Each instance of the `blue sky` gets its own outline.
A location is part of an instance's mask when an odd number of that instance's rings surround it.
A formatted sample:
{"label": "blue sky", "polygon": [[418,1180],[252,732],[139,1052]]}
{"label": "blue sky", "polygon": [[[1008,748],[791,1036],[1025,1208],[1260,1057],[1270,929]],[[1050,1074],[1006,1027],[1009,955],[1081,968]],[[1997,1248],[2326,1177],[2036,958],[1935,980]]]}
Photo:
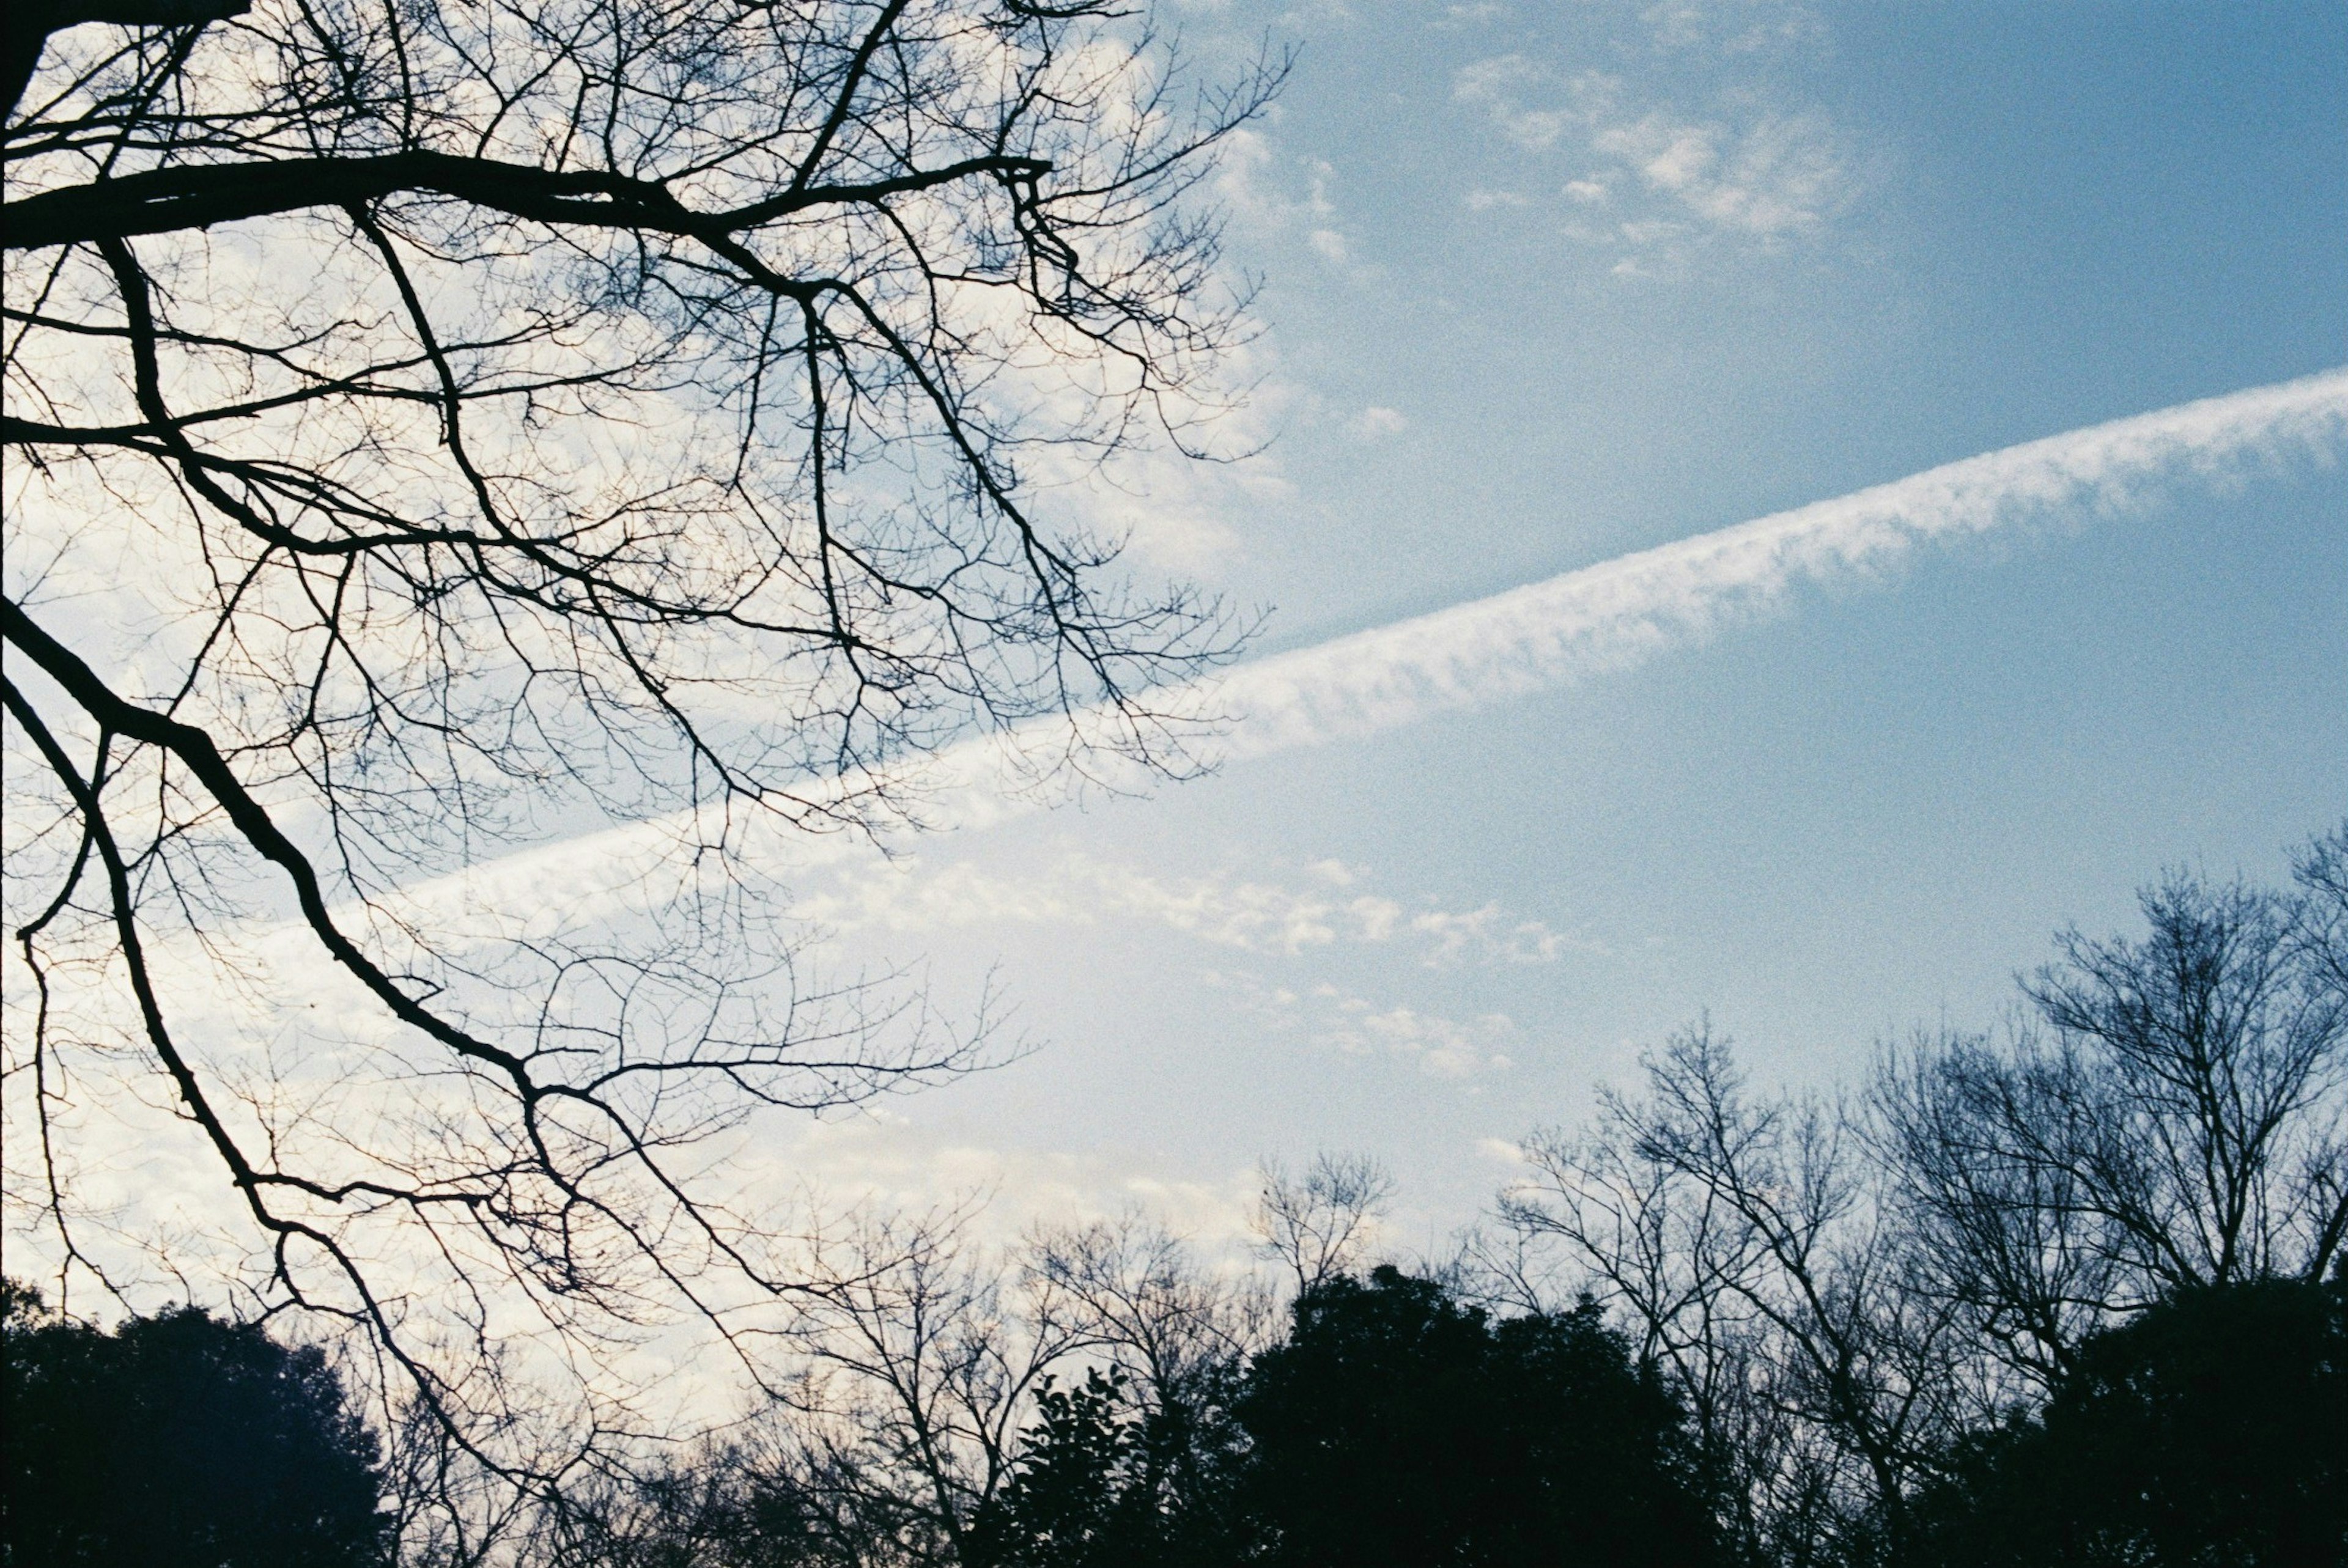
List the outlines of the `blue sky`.
{"label": "blue sky", "polygon": [[[793,1158],[907,1191],[990,1181],[1017,1210],[1138,1198],[1209,1229],[1227,1221],[1253,1160],[1344,1148],[1382,1157],[1403,1177],[1402,1235],[1432,1245],[1507,1177],[1503,1145],[1538,1122],[1573,1119],[1670,1029],[1708,1012],[1766,1081],[1848,1081],[1880,1040],[1917,1025],[1990,1023],[2058,926],[2124,927],[2133,889],[2170,864],[2277,878],[2288,847],[2348,813],[2348,489],[2337,441],[2201,477],[2171,468],[2129,483],[2127,506],[2068,506],[1791,590],[1767,609],[1625,664],[1320,743],[1236,756],[1212,778],[924,841],[896,871],[811,879],[809,907],[834,917],[840,958],[926,962],[949,1006],[990,969],[1035,1050],[1016,1063],[817,1134]],[[1271,615],[1260,651],[1296,650],[2022,442],[2348,364],[2348,10],[2334,5],[1447,5],[1386,0],[1292,9],[1235,4],[1175,14],[1206,59],[1264,36],[1303,50],[1279,109],[1239,147],[1224,184],[1235,259],[1264,280],[1251,433],[1276,436],[1262,460],[1128,502],[1139,568],[1181,571]]]}

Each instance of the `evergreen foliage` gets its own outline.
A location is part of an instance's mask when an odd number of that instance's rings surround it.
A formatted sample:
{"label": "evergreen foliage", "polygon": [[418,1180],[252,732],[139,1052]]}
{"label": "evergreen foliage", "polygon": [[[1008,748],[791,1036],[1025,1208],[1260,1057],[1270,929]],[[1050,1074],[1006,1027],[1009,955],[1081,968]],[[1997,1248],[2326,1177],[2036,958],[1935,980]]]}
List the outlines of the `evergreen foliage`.
{"label": "evergreen foliage", "polygon": [[2277,1278],[2186,1290],[2083,1345],[2076,1369],[2060,1382],[2044,1409],[1962,1441],[1950,1457],[1949,1472],[1919,1501],[1920,1536],[1910,1559],[1925,1568],[2116,1568],[2137,1563],[2220,1568],[2314,1568],[2348,1561],[2348,1281],[2323,1284]]}
{"label": "evergreen foliage", "polygon": [[1700,1564],[1715,1559],[1711,1523],[1680,1409],[1592,1307],[1497,1320],[1434,1281],[1380,1266],[1364,1281],[1340,1275],[1308,1290],[1295,1304],[1291,1337],[1257,1358],[1236,1411],[1253,1445],[1243,1487],[1264,1545],[1261,1560],[1285,1568],[1410,1568],[1438,1563],[1515,1568],[1569,1562],[1590,1565]]}
{"label": "evergreen foliage", "polygon": [[316,1348],[283,1348],[255,1326],[231,1324],[190,1307],[128,1321],[112,1334],[44,1312],[37,1294],[8,1281],[0,1338],[5,1348],[5,1554],[12,1568],[355,1568],[384,1561],[389,1546],[376,1440],[345,1400],[340,1380]]}

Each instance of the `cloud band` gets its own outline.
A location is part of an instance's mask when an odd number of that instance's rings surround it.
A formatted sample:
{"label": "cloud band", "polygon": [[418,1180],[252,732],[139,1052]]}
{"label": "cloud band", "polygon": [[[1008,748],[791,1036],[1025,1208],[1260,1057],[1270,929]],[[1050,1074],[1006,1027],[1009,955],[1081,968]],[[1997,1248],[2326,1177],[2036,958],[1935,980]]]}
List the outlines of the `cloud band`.
{"label": "cloud band", "polygon": [[1244,758],[1395,727],[1436,711],[1478,705],[1543,690],[1705,635],[1719,626],[1766,613],[1797,588],[1879,572],[1921,545],[2050,518],[2123,510],[2189,478],[2210,482],[2250,465],[2333,461],[2348,432],[2348,367],[2073,431],[1933,468],[1899,480],[1597,564],[1507,592],[1238,667],[1220,683],[1215,701],[1236,720],[1225,754]]}
{"label": "cloud band", "polygon": [[[1931,543],[2058,518],[2125,511],[2192,483],[2219,483],[2250,469],[2334,462],[2348,435],[2348,367],[2068,432],[1932,468],[1908,477],[1629,555],[1475,601],[1237,666],[1211,683],[1160,695],[1161,708],[1227,718],[1219,753],[1242,761],[1396,727],[1437,712],[1483,705],[1561,685],[1770,612],[1797,589],[1879,574]],[[578,917],[609,897],[630,903],[650,895],[679,846],[698,841],[692,819],[683,816],[608,829],[522,852],[407,889],[404,900],[492,910],[556,902]],[[933,827],[971,829],[1028,812],[1035,797],[1006,792],[1003,743],[984,738],[952,748],[928,769],[924,820]],[[744,846],[747,859],[803,867],[856,854],[857,840],[782,833]]]}

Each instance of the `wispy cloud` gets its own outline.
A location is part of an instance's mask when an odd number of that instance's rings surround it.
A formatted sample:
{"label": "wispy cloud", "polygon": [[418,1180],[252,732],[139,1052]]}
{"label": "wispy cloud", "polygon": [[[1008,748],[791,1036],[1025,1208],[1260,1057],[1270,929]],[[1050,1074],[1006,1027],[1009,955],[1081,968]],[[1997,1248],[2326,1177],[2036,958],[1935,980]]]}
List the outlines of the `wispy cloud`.
{"label": "wispy cloud", "polygon": [[1519,1030],[1506,1014],[1486,1013],[1463,1021],[1403,1006],[1380,1010],[1362,999],[1337,996],[1333,988],[1321,988],[1337,1015],[1336,1022],[1315,1032],[1314,1042],[1356,1055],[1386,1055],[1407,1061],[1430,1076],[1457,1080],[1509,1071],[1513,1061],[1502,1048],[1514,1042]]}
{"label": "wispy cloud", "polygon": [[959,1139],[927,1122],[910,1122],[883,1103],[854,1114],[798,1124],[780,1134],[762,1124],[760,1136],[744,1139],[728,1161],[746,1188],[776,1192],[805,1189],[813,1210],[838,1212],[865,1205],[901,1214],[958,1208],[967,1214],[970,1235],[994,1244],[1014,1244],[1039,1227],[1108,1222],[1139,1210],[1215,1256],[1244,1258],[1252,1240],[1251,1217],[1257,1174],[1246,1166],[1214,1173],[1183,1170],[1158,1151],[1108,1142],[1083,1152],[1049,1151]]}
{"label": "wispy cloud", "polygon": [[1603,951],[1600,943],[1505,913],[1497,903],[1468,910],[1412,908],[1371,888],[1364,870],[1328,859],[1298,868],[1295,876],[1160,876],[1118,863],[1071,853],[1037,870],[1008,875],[963,860],[934,868],[914,858],[847,866],[800,892],[794,912],[836,933],[898,933],[1044,925],[1086,925],[1107,919],[1158,925],[1205,944],[1270,956],[1292,956],[1336,946],[1387,946],[1413,953],[1427,967],[1540,964],[1571,952]]}
{"label": "wispy cloud", "polygon": [[[1775,107],[1750,94],[1731,94],[1712,112],[1692,115],[1645,100],[1621,77],[1592,71],[1567,77],[1526,56],[1511,53],[1470,64],[1455,77],[1454,98],[1478,112],[1523,161],[1526,154],[1564,164],[1570,176],[1558,189],[1576,215],[1564,231],[1571,237],[1638,254],[1682,247],[1709,235],[1770,242],[1818,227],[1849,205],[1860,183],[1845,137],[1816,108]],[[1526,204],[1520,192],[1478,190],[1467,199],[1472,210]]]}
{"label": "wispy cloud", "polygon": [[1492,1011],[1460,1020],[1405,1005],[1385,1006],[1325,982],[1301,988],[1269,983],[1251,973],[1206,971],[1202,982],[1230,993],[1273,1035],[1300,1038],[1315,1048],[1350,1057],[1399,1061],[1431,1077],[1467,1081],[1509,1071],[1515,1064],[1509,1050],[1519,1048],[1524,1033],[1509,1015]]}
{"label": "wispy cloud", "polygon": [[[1621,159],[1650,190],[1673,198],[1694,218],[1721,231],[1766,238],[1814,228],[1848,200],[1853,181],[1833,129],[1816,115],[1764,118],[1744,128],[1684,120],[1652,112],[1632,122],[1601,128],[1591,140],[1594,150]],[[1572,188],[1595,182],[1571,181],[1567,191],[1581,200]]]}

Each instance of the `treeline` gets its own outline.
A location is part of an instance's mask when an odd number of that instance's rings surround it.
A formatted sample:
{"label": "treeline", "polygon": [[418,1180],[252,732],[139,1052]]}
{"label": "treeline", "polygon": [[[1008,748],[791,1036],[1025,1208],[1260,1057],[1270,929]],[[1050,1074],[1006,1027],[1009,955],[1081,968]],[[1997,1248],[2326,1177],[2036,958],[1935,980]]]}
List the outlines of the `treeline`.
{"label": "treeline", "polygon": [[[2348,1228],[2348,827],[2304,848],[2282,892],[2174,876],[2140,894],[2145,929],[2131,939],[2058,936],[2054,959],[2022,980],[2016,1011],[2000,1031],[1926,1033],[1882,1051],[1869,1081],[1834,1098],[1756,1096],[1721,1040],[1698,1029],[1649,1061],[1640,1092],[1605,1095],[1591,1126],[1529,1139],[1529,1177],[1502,1201],[1508,1236],[1604,1307],[1678,1399],[1703,1454],[1725,1540],[1740,1560],[1777,1563],[2337,1563],[2348,1544],[2348,1338],[2342,1337],[2343,1242]],[[1497,1249],[1491,1273],[1529,1300],[1556,1277]]]}
{"label": "treeline", "polygon": [[8,1563],[545,1564],[547,1568],[1520,1568],[1549,1564],[1985,1568],[1992,1564],[2333,1565],[2348,1556],[2348,826],[2304,849],[2285,890],[2173,876],[2143,894],[2144,928],[2107,942],[2066,933],[1994,1032],[1930,1032],[1883,1050],[1870,1078],[1833,1097],[1757,1094],[1707,1028],[1675,1038],[1584,1127],[1538,1132],[1490,1222],[1444,1258],[1378,1261],[1375,1223],[1388,1184],[1368,1162],[1325,1158],[1299,1177],[1268,1173],[1257,1212],[1263,1267],[1204,1255],[1141,1215],[987,1247],[958,1214],[870,1217],[812,1244],[793,1368],[742,1420],[683,1449],[647,1444],[635,1468],[550,1471],[524,1491],[487,1486],[420,1410],[366,1423],[321,1354],[187,1310],[102,1331],[57,1317],[12,1286],[5,1317]]}

